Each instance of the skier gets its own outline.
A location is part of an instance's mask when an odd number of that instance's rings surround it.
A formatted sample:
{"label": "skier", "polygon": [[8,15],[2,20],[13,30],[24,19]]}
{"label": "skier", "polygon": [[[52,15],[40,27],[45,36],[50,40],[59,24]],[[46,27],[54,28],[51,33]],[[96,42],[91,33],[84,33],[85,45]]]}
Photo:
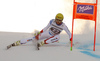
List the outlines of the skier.
{"label": "skier", "polygon": [[72,38],[71,39],[71,34],[67,26],[62,22],[64,18],[64,16],[60,13],[58,13],[55,17],[55,19],[50,20],[50,21],[46,27],[44,28],[39,32],[38,33],[35,37],[33,37],[26,39],[20,40],[10,45],[10,47],[8,45],[7,49],[9,49],[11,46],[16,46],[27,43],[29,41],[31,41],[35,39],[38,40],[45,39],[45,40],[40,42],[39,45],[40,46],[41,46],[45,44],[53,43],[58,41],[60,38],[59,34],[60,34],[62,30],[65,30],[66,32],[69,36],[70,42]]}

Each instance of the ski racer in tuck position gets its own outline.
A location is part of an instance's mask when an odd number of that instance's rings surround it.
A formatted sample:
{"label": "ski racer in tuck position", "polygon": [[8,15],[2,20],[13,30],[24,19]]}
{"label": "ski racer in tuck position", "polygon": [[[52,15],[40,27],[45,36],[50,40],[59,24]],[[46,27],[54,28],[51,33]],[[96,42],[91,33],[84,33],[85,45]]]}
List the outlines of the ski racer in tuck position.
{"label": "ski racer in tuck position", "polygon": [[39,32],[38,33],[35,37],[33,37],[25,39],[20,40],[10,45],[10,47],[8,45],[7,48],[8,50],[11,46],[16,46],[27,43],[29,41],[31,41],[35,39],[38,40],[44,39],[46,40],[42,41],[39,43],[40,45],[41,46],[45,44],[53,43],[58,41],[60,38],[59,34],[63,31],[61,30],[65,30],[66,32],[69,36],[70,42],[72,38],[71,39],[71,34],[67,26],[62,22],[64,18],[64,16],[60,13],[58,13],[55,17],[55,19],[50,20],[50,21],[46,27],[44,28]]}

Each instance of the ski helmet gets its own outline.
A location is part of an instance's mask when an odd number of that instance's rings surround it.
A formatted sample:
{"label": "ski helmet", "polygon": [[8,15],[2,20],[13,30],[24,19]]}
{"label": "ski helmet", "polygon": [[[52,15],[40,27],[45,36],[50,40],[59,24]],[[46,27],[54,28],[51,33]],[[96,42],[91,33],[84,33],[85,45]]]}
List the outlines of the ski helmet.
{"label": "ski helmet", "polygon": [[63,20],[64,19],[63,14],[59,13],[58,13],[55,18],[56,19]]}

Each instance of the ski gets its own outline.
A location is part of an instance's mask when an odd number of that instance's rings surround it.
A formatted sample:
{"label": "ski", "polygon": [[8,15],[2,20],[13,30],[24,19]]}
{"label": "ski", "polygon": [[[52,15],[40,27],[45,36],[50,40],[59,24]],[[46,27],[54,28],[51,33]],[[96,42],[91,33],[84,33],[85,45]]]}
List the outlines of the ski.
{"label": "ski", "polygon": [[33,39],[35,40],[32,40],[33,44],[34,45],[36,50],[41,50],[39,49],[40,45],[41,44],[39,44],[37,39]]}
{"label": "ski", "polygon": [[11,45],[8,45],[7,48],[8,49],[12,47],[12,43]]}
{"label": "ski", "polygon": [[18,41],[14,43],[7,46],[7,49],[11,48],[11,47],[20,45],[21,44],[20,41]]}
{"label": "ski", "polygon": [[39,49],[40,45],[38,42],[36,46],[37,50],[40,50],[40,47]]}

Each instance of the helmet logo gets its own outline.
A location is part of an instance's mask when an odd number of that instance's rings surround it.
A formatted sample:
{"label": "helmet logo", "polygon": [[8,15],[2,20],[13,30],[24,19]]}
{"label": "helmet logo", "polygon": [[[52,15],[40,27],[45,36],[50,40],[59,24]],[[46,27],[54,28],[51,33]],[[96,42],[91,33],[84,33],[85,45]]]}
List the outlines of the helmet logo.
{"label": "helmet logo", "polygon": [[56,16],[58,17],[56,18],[62,18],[60,17]]}
{"label": "helmet logo", "polygon": [[62,17],[57,16],[56,18],[58,19],[62,19]]}

